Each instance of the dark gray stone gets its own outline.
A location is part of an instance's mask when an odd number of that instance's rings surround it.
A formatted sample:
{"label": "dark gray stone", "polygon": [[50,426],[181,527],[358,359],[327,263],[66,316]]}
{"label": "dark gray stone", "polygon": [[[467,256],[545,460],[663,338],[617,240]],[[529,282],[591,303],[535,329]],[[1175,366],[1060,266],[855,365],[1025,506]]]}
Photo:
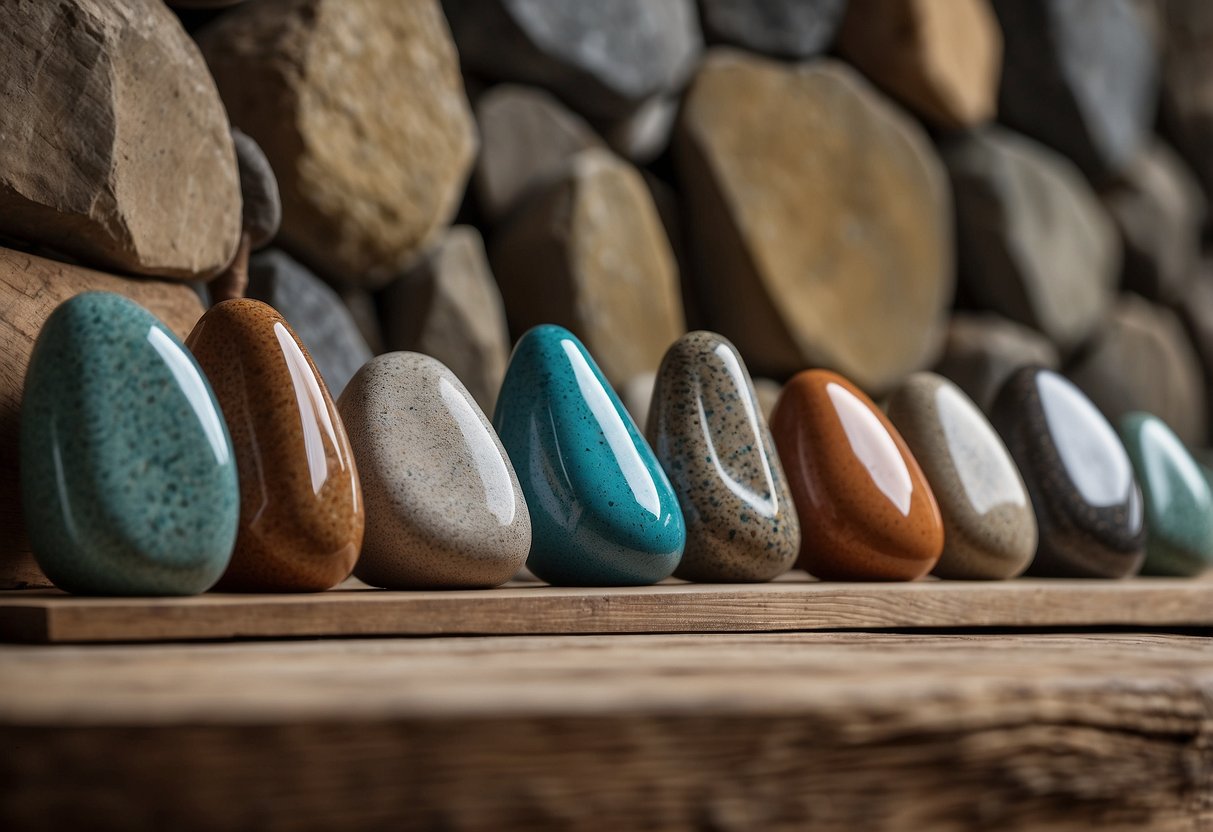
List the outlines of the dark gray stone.
{"label": "dark gray stone", "polygon": [[1133,295],[1124,295],[1091,343],[1067,370],[1067,374],[1092,400],[1113,423],[1119,423],[1123,416],[1133,411],[1145,411],[1163,419],[1186,444],[1201,444],[1206,438],[1206,392],[1200,362],[1189,338],[1174,312]]}
{"label": "dark gray stone", "polygon": [[1078,346],[1094,331],[1111,303],[1119,274],[1119,243],[1115,229],[1094,192],[1075,167],[1058,154],[1032,140],[1002,128],[991,127],[948,143],[943,154],[952,182],[956,209],[959,276],[969,295],[981,307],[1029,326],[1047,335],[1064,353]]}
{"label": "dark gray stone", "polygon": [[1056,370],[1061,364],[1056,349],[1049,340],[1036,331],[1008,319],[992,314],[957,313],[953,315],[948,326],[943,353],[934,371],[948,378],[958,386],[987,413],[998,391],[1009,376],[1023,366],[1035,366]]}
{"label": "dark gray stone", "polygon": [[846,10],[846,0],[699,0],[704,29],[711,41],[734,44],[755,51],[778,57],[801,59],[823,53],[831,44]]}
{"label": "dark gray stone", "polygon": [[1207,193],[1213,193],[1213,4],[1207,0],[1156,0],[1165,44],[1162,74],[1162,113],[1165,130],[1200,180]]}
{"label": "dark gray stone", "polygon": [[1157,70],[1155,50],[1145,18],[1133,0],[992,0],[1004,34],[1004,61],[999,107],[1001,121],[1053,147],[1074,161],[1092,181],[1102,182],[1125,168],[1145,145],[1155,115]]}
{"label": "dark gray stone", "polygon": [[250,260],[247,296],[270,304],[281,314],[307,349],[333,397],[338,397],[350,379],[373,355],[346,306],[334,291],[304,267],[280,250],[268,249],[254,255]]}
{"label": "dark gray stone", "polygon": [[257,249],[270,242],[277,233],[281,222],[281,202],[276,177],[263,151],[253,138],[233,127],[232,136],[236,152],[243,208],[242,213],[242,229],[249,235],[252,248]]}
{"label": "dark gray stone", "polygon": [[464,67],[493,79],[528,82],[547,87],[585,115],[608,119],[624,117],[652,95],[676,89],[689,76],[703,43],[693,0],[611,0],[607,2],[569,2],[565,0],[447,0],[444,4]]}
{"label": "dark gray stone", "polygon": [[1170,147],[1157,139],[1132,164],[1118,184],[1103,194],[1104,201],[1121,234],[1124,250],[1123,281],[1125,287],[1154,301],[1177,302],[1183,298],[1199,257],[1201,229],[1206,217],[1206,201],[1192,173]]}
{"label": "dark gray stone", "polygon": [[1078,388],[1051,370],[1025,367],[1012,375],[998,394],[990,417],[1023,475],[1037,517],[1039,536],[1037,554],[1026,574],[1047,577],[1120,578],[1138,573],[1144,559],[1145,535],[1142,500],[1129,457],[1115,430]]}

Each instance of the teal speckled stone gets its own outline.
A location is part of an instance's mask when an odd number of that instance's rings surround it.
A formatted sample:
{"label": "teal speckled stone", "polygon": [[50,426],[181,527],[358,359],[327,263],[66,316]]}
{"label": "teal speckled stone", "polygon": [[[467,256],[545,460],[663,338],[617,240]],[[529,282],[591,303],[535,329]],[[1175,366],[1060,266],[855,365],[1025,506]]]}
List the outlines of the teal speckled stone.
{"label": "teal speckled stone", "polygon": [[1142,574],[1177,576],[1198,575],[1213,564],[1213,493],[1200,465],[1194,460],[1182,442],[1161,419],[1146,413],[1138,412],[1125,414],[1120,424],[1120,433],[1131,460],[1143,493],[1147,526],[1146,558]]}
{"label": "teal speckled stone", "polygon": [[79,594],[120,595],[184,595],[204,592],[224,573],[235,541],[239,507],[237,476],[229,434],[209,385],[189,351],[154,315],[126,298],[111,293],[86,293],[65,301],[48,318],[36,342],[26,377],[21,417],[20,456],[23,511],[35,557],[42,570],[60,588]]}
{"label": "teal speckled stone", "polygon": [[676,495],[642,435],[584,346],[567,329],[547,324],[526,332],[514,348],[492,420],[517,472],[531,514],[532,540],[527,565],[536,576],[553,584],[581,586],[640,585],[656,582],[671,575],[681,559],[686,536],[683,518]]}

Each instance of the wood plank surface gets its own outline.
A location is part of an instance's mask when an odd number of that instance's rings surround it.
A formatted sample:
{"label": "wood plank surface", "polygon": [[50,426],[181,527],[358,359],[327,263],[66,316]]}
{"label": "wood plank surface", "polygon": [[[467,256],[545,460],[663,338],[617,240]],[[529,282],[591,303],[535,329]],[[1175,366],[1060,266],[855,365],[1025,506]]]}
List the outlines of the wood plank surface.
{"label": "wood plank surface", "polygon": [[1142,628],[1213,627],[1213,580],[1141,579],[1113,582],[1041,579],[983,583],[940,581],[888,584],[817,583],[802,575],[769,584],[745,585],[666,584],[652,587],[604,588],[560,588],[543,585],[514,585],[493,590],[401,592],[363,589],[300,595],[204,595],[191,598],[81,598],[43,589],[0,593],[0,642],[86,642],[472,634],[570,634],[799,631],[841,629],[1127,626]]}
{"label": "wood plank surface", "polygon": [[1213,822],[1213,640],[1178,635],[916,635],[877,633],[785,633],[718,635],[544,636],[146,645],[0,646],[0,828],[10,831],[39,828],[160,829],[412,829],[987,830],[1207,830]]}

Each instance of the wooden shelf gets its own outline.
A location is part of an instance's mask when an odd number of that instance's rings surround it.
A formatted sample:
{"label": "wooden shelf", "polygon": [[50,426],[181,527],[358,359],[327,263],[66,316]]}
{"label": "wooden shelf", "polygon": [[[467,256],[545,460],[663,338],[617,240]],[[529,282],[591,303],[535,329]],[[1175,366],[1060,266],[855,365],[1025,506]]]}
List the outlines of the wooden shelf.
{"label": "wooden shelf", "polygon": [[894,584],[823,583],[793,576],[775,583],[754,585],[715,585],[672,583],[643,588],[560,588],[541,585],[515,585],[491,590],[395,592],[363,588],[304,595],[206,595],[183,599],[99,598],[72,597],[48,589],[0,592],[0,641],[41,643],[124,642],[325,637],[469,635],[535,635],[809,631],[832,630],[981,628],[1040,628],[1118,626],[1141,628],[1213,628],[1213,580],[1137,579],[1124,581],[1028,580],[983,583],[928,581]]}

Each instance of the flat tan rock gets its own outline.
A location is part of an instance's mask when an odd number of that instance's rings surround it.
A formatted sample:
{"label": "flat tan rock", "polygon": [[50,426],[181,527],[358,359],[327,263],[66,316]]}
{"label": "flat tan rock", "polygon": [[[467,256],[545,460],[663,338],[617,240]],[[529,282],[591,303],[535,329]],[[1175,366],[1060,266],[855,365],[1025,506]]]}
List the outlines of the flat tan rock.
{"label": "flat tan rock", "polygon": [[986,0],[851,0],[839,36],[838,48],[841,54],[882,88],[925,119],[941,128],[957,128],[986,122],[995,116],[1001,70],[1002,40],[997,19]]}
{"label": "flat tan rock", "polygon": [[456,375],[485,412],[491,412],[508,362],[510,342],[502,299],[489,267],[483,241],[478,231],[472,226],[455,226],[447,231],[424,255],[415,266],[389,287],[383,296],[387,343],[391,350],[420,352],[439,360]]}
{"label": "flat tan rock", "polygon": [[808,366],[833,367],[870,391],[886,390],[906,374],[930,364],[936,355],[953,288],[951,206],[944,172],[921,128],[888,102],[851,68],[830,59],[793,67],[731,51],[717,50],[709,55],[687,94],[675,144],[687,213],[700,300],[707,324],[731,339],[757,374],[785,377]]}
{"label": "flat tan rock", "polygon": [[240,238],[241,202],[235,155],[226,113],[197,49],[176,18],[159,0],[132,0],[116,3],[93,0],[41,0],[6,5],[0,38],[0,233],[61,250],[89,264],[116,271],[190,280],[215,276],[234,258]]}
{"label": "flat tan rock", "polygon": [[283,210],[281,240],[310,265],[337,280],[368,286],[382,285],[432,240],[454,215],[475,154],[476,135],[449,32],[437,0],[401,3],[381,0],[289,0],[277,3],[249,3],[236,8],[199,34],[199,40],[234,124],[258,141],[278,178]]}
{"label": "flat tan rock", "polygon": [[197,294],[187,284],[119,277],[0,247],[0,541],[0,589],[49,585],[29,554],[30,549],[23,525],[18,474],[19,419],[25,374],[36,337],[52,311],[66,299],[88,291],[115,292],[136,301],[164,321],[180,338],[186,336],[204,310]]}
{"label": "flat tan rock", "polygon": [[637,170],[608,151],[592,149],[577,155],[563,176],[498,233],[491,248],[491,259],[504,299],[511,330],[516,334],[542,323],[557,323],[580,337],[612,384],[619,385],[642,372],[655,372],[668,346],[683,333],[685,327],[675,259],[648,188]]}

